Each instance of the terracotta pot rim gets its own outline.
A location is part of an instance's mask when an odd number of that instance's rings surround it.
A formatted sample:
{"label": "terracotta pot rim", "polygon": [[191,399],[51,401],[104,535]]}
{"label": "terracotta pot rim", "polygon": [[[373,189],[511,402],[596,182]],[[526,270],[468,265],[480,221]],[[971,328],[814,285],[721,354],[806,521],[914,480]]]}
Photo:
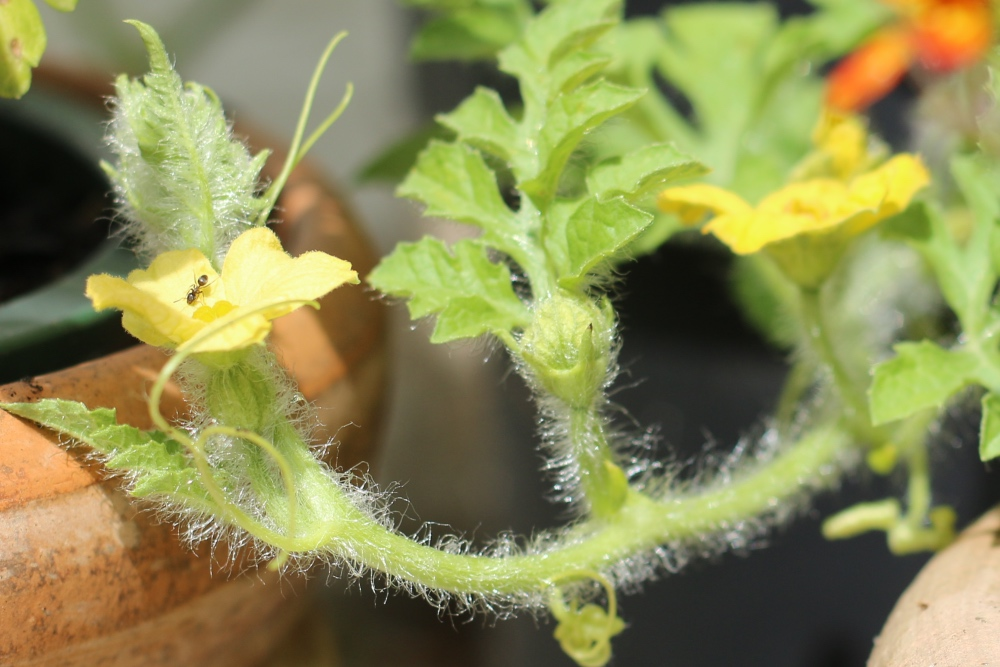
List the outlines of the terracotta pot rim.
{"label": "terracotta pot rim", "polygon": [[[0,463],[0,533],[12,536],[0,550],[0,617],[0,662],[20,667],[48,665],[134,664],[152,667],[183,664],[195,667],[254,664],[278,637],[288,619],[286,594],[279,586],[262,586],[252,578],[214,578],[210,544],[194,552],[179,543],[173,527],[155,522],[153,515],[134,506],[98,466],[88,464],[86,454],[69,454],[56,436],[0,411],[0,435],[5,441]],[[354,466],[377,438],[386,366],[382,307],[358,287],[343,287],[322,298],[320,311],[302,308],[274,322],[271,344],[307,399],[318,406],[335,436],[343,423],[355,422],[363,427],[341,433],[340,464]],[[56,372],[0,386],[0,400],[33,400],[47,395],[83,401],[90,407],[116,407],[119,421],[144,429],[150,426],[146,397],[168,355],[154,347],[136,346]],[[308,163],[297,167],[280,202],[288,222],[276,228],[291,255],[317,247],[350,260],[362,275],[375,263],[370,244],[352,220],[344,203]],[[185,403],[173,384],[164,398],[163,414],[182,414]],[[98,375],[113,380],[97,386]],[[181,624],[166,627],[152,620]]]}

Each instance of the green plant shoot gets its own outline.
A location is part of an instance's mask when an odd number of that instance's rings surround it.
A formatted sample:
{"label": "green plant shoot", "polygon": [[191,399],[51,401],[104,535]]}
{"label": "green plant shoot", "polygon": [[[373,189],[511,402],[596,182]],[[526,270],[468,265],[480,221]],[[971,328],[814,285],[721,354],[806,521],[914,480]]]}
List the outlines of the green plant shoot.
{"label": "green plant shoot", "polygon": [[[265,224],[289,170],[338,116],[350,95],[307,137],[309,106],[335,38],[313,77],[286,169],[267,190],[258,181],[267,151],[254,156],[230,135],[219,101],[208,88],[180,80],[153,28],[136,22],[151,59],[142,81],[119,77],[110,136],[118,161],[107,167],[131,235],[149,262],[126,279],[94,275],[87,288],[96,308],[119,308],[126,329],[146,343],[174,351],[150,392],[151,432],[117,423],[114,412],[56,399],[2,406],[93,448],[108,468],[123,475],[132,494],[184,519],[189,538],[251,543],[272,568],[306,568],[317,561],[333,561],[455,611],[548,611],[556,621],[555,638],[577,665],[600,667],[611,659],[611,639],[624,630],[616,591],[658,576],[666,566],[742,545],[805,508],[809,498],[864,463],[881,475],[900,468],[909,479],[905,496],[862,503],[827,519],[823,531],[831,540],[879,529],[895,554],[942,548],[954,535],[955,513],[934,501],[928,450],[935,421],[963,393],[980,388],[982,460],[1000,456],[1000,322],[994,297],[1000,272],[998,156],[968,144],[953,153],[944,167],[914,153],[890,151],[856,114],[831,104],[814,67],[853,48],[888,12],[854,0],[826,3],[810,16],[782,21],[765,5],[711,4],[668,9],[660,19],[622,20],[622,0],[554,0],[538,11],[522,0],[414,1],[436,13],[413,45],[419,58],[491,59],[518,83],[520,101],[512,105],[483,87],[437,121],[443,127],[418,155],[397,192],[424,205],[426,214],[473,226],[479,235],[450,244],[432,237],[401,244],[366,278],[371,286],[406,303],[413,319],[434,317],[432,342],[490,337],[502,344],[536,399],[553,495],[573,513],[568,525],[527,538],[507,536],[482,549],[451,535],[440,544],[402,535],[389,513],[391,499],[371,482],[323,463],[308,436],[312,415],[265,343],[273,320],[359,278],[346,262],[319,252],[289,258]],[[738,293],[752,321],[781,346],[795,349],[786,389],[765,427],[691,482],[634,453],[634,438],[616,422],[609,392],[617,377],[620,334],[613,294],[630,259],[697,225],[740,258]],[[159,403],[169,381],[177,379],[194,415],[182,425],[167,421]],[[656,88],[657,76],[677,87],[691,108],[682,111]],[[945,305],[954,315],[961,335],[948,337],[940,322]],[[940,182],[956,186],[945,199]]]}

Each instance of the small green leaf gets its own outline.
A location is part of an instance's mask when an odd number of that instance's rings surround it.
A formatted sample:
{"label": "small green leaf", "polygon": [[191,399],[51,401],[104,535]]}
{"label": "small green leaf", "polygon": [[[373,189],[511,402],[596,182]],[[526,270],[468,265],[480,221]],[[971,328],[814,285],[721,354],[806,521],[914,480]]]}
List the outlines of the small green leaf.
{"label": "small green leaf", "polygon": [[875,366],[873,382],[870,391],[870,406],[872,421],[877,425],[900,419],[925,408],[940,408],[953,395],[965,386],[976,381],[981,363],[976,355],[966,350],[947,350],[927,340],[916,343],[901,343],[895,346],[896,357]]}
{"label": "small green leaf", "polygon": [[580,51],[588,47],[598,38],[617,23],[616,18],[622,4],[622,0],[575,0],[571,2],[553,3],[526,27],[524,33],[523,46],[536,62],[547,68],[556,64],[558,60],[571,53]]}
{"label": "small green leaf", "polygon": [[512,156],[523,149],[519,134],[518,126],[508,113],[498,94],[490,89],[480,87],[451,113],[437,116],[437,121],[457,134],[460,139],[508,162],[512,161]]}
{"label": "small green leaf", "polygon": [[47,4],[58,11],[67,12],[73,11],[77,5],[77,0],[46,0]]}
{"label": "small green leaf", "polygon": [[486,333],[502,334],[524,326],[527,316],[520,306],[502,310],[502,306],[513,306],[513,304],[491,300],[478,296],[454,298],[438,315],[434,330],[429,338],[432,343],[443,343],[466,338],[474,338]]}
{"label": "small green leaf", "polygon": [[704,175],[709,171],[706,166],[681,153],[671,144],[652,144],[620,157],[607,160],[594,167],[586,179],[590,192],[601,200],[622,196],[631,201],[635,201],[662,188],[671,183]]}
{"label": "small green leaf", "polygon": [[981,402],[981,421],[979,439],[979,454],[982,461],[988,461],[1000,457],[1000,397],[991,392],[984,395]]}
{"label": "small green leaf", "polygon": [[[412,318],[416,319],[435,313],[441,313],[432,340],[440,341],[477,335],[486,331],[506,332],[524,325],[530,319],[527,309],[513,291],[510,274],[506,265],[490,261],[482,244],[474,240],[464,240],[454,244],[451,250],[441,241],[430,237],[426,237],[415,243],[402,243],[368,275],[368,282],[384,293],[409,299],[408,306]],[[469,313],[463,313],[462,308],[470,308]]]}
{"label": "small green leaf", "polygon": [[549,74],[549,89],[552,97],[559,93],[569,92],[581,85],[605,68],[612,60],[609,56],[588,51],[572,53],[560,60],[551,70]]}
{"label": "small green leaf", "polygon": [[1000,170],[996,168],[995,160],[989,159],[982,153],[958,155],[952,158],[951,170],[967,204],[974,214],[976,225],[973,235],[967,245],[972,246],[965,251],[975,260],[973,277],[980,276],[980,286],[986,288],[985,281],[996,280],[996,275],[1000,267],[1000,202],[996,193],[1000,187]]}
{"label": "small green leaf", "polygon": [[997,197],[997,187],[1000,183],[1000,173],[997,169],[994,160],[988,158],[982,153],[962,154],[953,157],[951,163],[951,172],[962,192],[963,197],[978,219],[996,221],[1000,215],[1000,201]]}
{"label": "small green leaf", "polygon": [[596,71],[598,59],[607,61],[604,57],[584,53],[595,41],[616,24],[622,0],[578,0],[574,2],[552,3],[528,24],[521,39],[499,53],[498,60],[501,70],[518,78],[522,97],[527,108],[544,108],[560,93],[569,91],[571,86],[582,82],[586,76]]}
{"label": "small green leaf", "polygon": [[[905,239],[922,254],[932,268],[942,293],[968,333],[978,333],[985,324],[992,292],[997,279],[990,252],[995,220],[976,217],[968,239],[959,242],[954,232],[955,228],[934,208],[926,204],[917,203],[912,206],[910,211],[898,216],[899,222],[893,221],[893,225],[903,225],[903,230],[912,233]],[[968,190],[973,186],[967,182],[963,189]],[[969,174],[961,174],[965,179]]]}
{"label": "small green leaf", "polygon": [[568,289],[580,286],[586,279],[587,275],[604,263],[620,258],[623,249],[651,223],[652,215],[630,205],[619,197],[602,203],[591,197],[578,204],[561,204],[552,208],[546,240],[546,248],[557,268],[557,275],[560,285]]}
{"label": "small green leaf", "polygon": [[33,403],[0,403],[0,408],[18,416],[35,422],[79,441],[89,444],[103,453],[110,453],[86,441],[89,434],[101,429],[117,425],[116,413],[115,409],[99,408],[91,410],[82,403],[60,399],[43,399]]}
{"label": "small green leaf", "polygon": [[38,65],[46,46],[46,34],[42,20],[35,5],[32,0],[10,0],[0,3],[0,96],[8,98],[20,98],[30,88],[32,68]]}
{"label": "small green leaf", "polygon": [[599,80],[556,98],[549,110],[539,135],[539,167],[536,176],[520,184],[520,189],[530,196],[541,210],[545,210],[549,201],[555,196],[559,179],[569,157],[585,135],[609,118],[623,111],[640,99],[644,91]]}
{"label": "small green leaf", "polygon": [[120,75],[115,83],[114,117],[110,125],[109,140],[117,156],[114,185],[121,201],[127,202],[122,217],[138,223],[128,230],[139,237],[141,245],[151,254],[185,248],[196,248],[215,261],[234,238],[250,227],[267,200],[260,195],[259,172],[267,152],[252,157],[244,143],[234,138],[218,97],[211,90],[192,82],[184,83],[173,69],[162,41],[152,27],[137,21],[127,21],[138,30],[149,54],[150,71],[139,80]]}
{"label": "small green leaf", "polygon": [[207,494],[199,484],[197,471],[179,443],[156,431],[146,432],[128,425],[118,424],[115,410],[102,408],[91,410],[82,403],[60,399],[43,399],[34,403],[2,403],[0,408],[18,416],[28,419],[89,446],[102,455],[107,468],[125,473],[132,483],[130,492],[137,497],[156,495],[184,496],[203,501],[208,499]]}
{"label": "small green leaf", "polygon": [[626,255],[636,258],[650,254],[654,252],[675,234],[686,229],[674,215],[654,212],[653,220],[634,241],[630,243],[625,251]]}
{"label": "small green leaf", "polygon": [[398,189],[398,195],[419,200],[428,205],[424,215],[440,217],[473,225],[502,236],[512,234],[516,226],[515,216],[503,201],[497,186],[495,174],[487,165],[479,152],[465,145],[432,141],[425,151],[420,155],[414,169]]}
{"label": "small green leaf", "polygon": [[515,7],[484,7],[480,6],[455,10],[450,14],[433,19],[421,27],[411,44],[410,54],[413,59],[419,61],[452,60],[469,61],[493,58],[499,51],[517,39],[522,33],[526,16]]}

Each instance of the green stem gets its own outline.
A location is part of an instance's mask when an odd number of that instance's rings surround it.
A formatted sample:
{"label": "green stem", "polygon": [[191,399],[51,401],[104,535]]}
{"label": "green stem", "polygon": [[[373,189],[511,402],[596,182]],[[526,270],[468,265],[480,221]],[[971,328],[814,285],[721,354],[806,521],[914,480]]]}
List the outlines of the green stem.
{"label": "green stem", "polygon": [[349,102],[353,93],[353,86],[348,84],[344,95],[338,105],[309,137],[303,141],[305,130],[319,83],[328,61],[334,50],[341,40],[346,37],[347,32],[340,32],[331,39],[323,53],[312,75],[288,153],[285,162],[279,175],[264,192],[262,207],[254,224],[264,225],[292,171],[319,137],[337,120]]}
{"label": "green stem", "polygon": [[793,364],[788,373],[779,398],[775,412],[775,419],[778,424],[787,425],[793,421],[795,413],[801,399],[813,381],[813,370],[810,365],[802,361],[798,361]]}
{"label": "green stem", "polygon": [[614,515],[622,506],[628,493],[628,485],[626,476],[616,463],[605,433],[604,420],[596,408],[572,409],[569,418],[569,439],[575,458],[580,469],[580,481],[582,493],[588,504],[591,512],[596,517],[608,517]]}
{"label": "green stem", "polygon": [[321,531],[313,530],[290,539],[284,538],[274,546],[293,553],[318,548],[383,573],[426,587],[455,593],[495,596],[524,596],[548,589],[567,573],[583,570],[606,572],[609,565],[669,542],[697,539],[725,527],[735,525],[773,510],[776,504],[822,482],[821,471],[829,470],[850,442],[848,435],[838,428],[816,428],[801,439],[798,444],[765,465],[729,483],[657,501],[631,489],[612,521],[594,517],[571,528],[557,547],[543,553],[505,557],[453,554],[422,544],[391,531],[355,507],[343,490],[331,483],[317,462],[293,461],[291,465],[309,464],[311,472],[298,478],[299,497],[317,503],[309,514],[328,517]]}
{"label": "green stem", "polygon": [[926,446],[923,441],[908,450],[907,462],[908,474],[906,521],[915,527],[921,527],[931,509],[931,484],[929,464]]}
{"label": "green stem", "polygon": [[869,415],[867,398],[862,390],[853,380],[841,361],[829,336],[829,332],[824,320],[820,294],[820,290],[802,287],[800,291],[801,310],[807,335],[812,349],[820,361],[831,373],[834,385],[844,404],[844,416],[861,437],[867,440],[872,444],[880,442],[884,439],[883,435],[872,426]]}

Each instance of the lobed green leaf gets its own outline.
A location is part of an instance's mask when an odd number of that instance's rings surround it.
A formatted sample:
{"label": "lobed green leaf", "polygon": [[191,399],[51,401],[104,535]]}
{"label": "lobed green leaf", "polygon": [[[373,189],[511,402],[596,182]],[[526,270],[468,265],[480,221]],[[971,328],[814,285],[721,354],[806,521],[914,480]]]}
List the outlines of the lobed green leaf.
{"label": "lobed green leaf", "polygon": [[432,141],[419,157],[416,166],[396,191],[400,195],[421,201],[427,205],[426,215],[440,217],[480,227],[492,235],[502,237],[516,233],[516,217],[504,202],[498,189],[495,175],[477,150],[461,144]]}
{"label": "lobed green leaf", "polygon": [[126,473],[132,482],[130,493],[137,497],[153,495],[178,495],[207,499],[207,495],[197,482],[197,471],[179,443],[156,431],[147,432],[128,425],[118,424],[115,409],[99,408],[92,410],[82,403],[61,399],[43,399],[33,403],[3,403],[0,407],[17,416],[28,419],[92,448],[101,454],[107,468]]}
{"label": "lobed green leaf", "polygon": [[410,56],[417,61],[453,60],[469,61],[493,58],[502,49],[519,37],[523,30],[526,17],[523,9],[516,6],[474,6],[451,10],[449,14],[432,19],[421,27],[411,43]]}
{"label": "lobed green leaf", "polygon": [[[617,23],[617,17],[621,7],[621,0],[577,0],[573,2],[554,3],[527,25],[521,39],[499,53],[498,58],[500,69],[518,78],[526,107],[543,107],[558,93],[564,91],[567,82],[578,77],[573,67],[593,70],[592,63],[581,60],[577,54],[585,50]],[[560,61],[567,58],[576,62],[561,65]]]}
{"label": "lobed green leaf", "polygon": [[184,84],[171,65],[162,41],[151,27],[135,20],[131,22],[139,31],[149,53],[150,71],[137,81],[121,75],[115,82],[114,117],[110,126],[109,141],[119,160],[116,169],[109,169],[126,217],[141,224],[131,229],[151,255],[173,249],[198,248],[209,258],[219,262],[230,241],[250,226],[265,203],[258,195],[259,174],[268,152],[251,156],[244,144],[234,139],[217,96],[209,89],[194,83]]}
{"label": "lobed green leaf", "polygon": [[483,244],[475,240],[464,240],[454,244],[451,249],[438,239],[426,237],[415,243],[402,243],[374,269],[368,278],[369,283],[386,294],[409,299],[408,307],[413,320],[439,312],[438,320],[432,339],[438,341],[475,336],[488,331],[500,333],[521,327],[529,320],[528,310],[514,292],[508,266],[490,260]]}
{"label": "lobed green leaf", "polygon": [[609,118],[620,113],[635,103],[643,95],[644,91],[598,80],[556,98],[547,113],[538,136],[538,174],[519,184],[519,188],[531,197],[537,206],[544,211],[551,200],[555,197],[559,180],[567,161],[584,136]]}
{"label": "lobed green leaf", "polygon": [[701,163],[681,153],[671,144],[652,144],[622,156],[608,159],[594,167],[588,175],[587,180],[589,191],[600,200],[621,196],[630,201],[636,201],[672,183],[698,177],[708,173],[709,169]]}
{"label": "lobed green leaf", "polygon": [[569,53],[587,48],[616,22],[616,18],[623,0],[576,0],[572,2],[555,3],[539,15],[525,29],[522,41],[524,47],[537,63],[549,67]]}
{"label": "lobed green leaf", "polygon": [[437,121],[457,134],[459,139],[474,146],[507,162],[514,162],[514,156],[523,153],[524,148],[518,125],[510,116],[499,96],[494,90],[478,87],[471,96],[464,101],[451,113],[439,115]]}
{"label": "lobed green leaf", "polygon": [[802,67],[803,59],[827,57],[848,41],[864,36],[864,19],[837,34],[837,21],[828,20],[824,10],[803,18],[781,22],[774,7],[761,3],[705,3],[670,7],[655,30],[648,22],[628,27],[616,42],[616,50],[626,53],[624,79],[635,84],[650,85],[649,68],[671,84],[691,107],[690,121],[656,95],[637,106],[637,119],[655,140],[676,140],[680,149],[713,166],[713,182],[733,189],[749,200],[757,200],[782,184],[791,168],[809,148],[810,131],[821,108],[822,83],[815,71]]}
{"label": "lobed green leaf", "polygon": [[959,158],[953,161],[953,174],[975,215],[971,232],[967,239],[957,239],[953,228],[938,211],[927,204],[918,202],[910,206],[908,210],[890,222],[887,232],[891,235],[905,239],[923,255],[932,269],[947,303],[954,311],[968,334],[975,336],[990,322],[989,307],[992,293],[997,280],[997,269],[992,258],[992,251],[1000,236],[995,233],[996,220],[993,216],[997,204],[989,202],[990,183],[995,176],[978,168],[977,162]]}
{"label": "lobed green leaf", "polygon": [[878,425],[906,417],[922,409],[943,407],[947,400],[964,387],[975,382],[980,372],[982,362],[973,352],[961,349],[947,350],[927,340],[916,343],[908,342],[895,345],[896,357],[876,365],[873,371],[874,375],[869,394],[872,423]]}
{"label": "lobed green leaf", "polygon": [[652,221],[652,215],[630,205],[620,198],[603,201],[591,197],[580,202],[567,203],[561,202],[551,209],[546,232],[546,251],[556,268],[556,276],[561,286],[568,289],[578,288],[585,283],[588,275],[604,263],[620,258],[622,252]]}

